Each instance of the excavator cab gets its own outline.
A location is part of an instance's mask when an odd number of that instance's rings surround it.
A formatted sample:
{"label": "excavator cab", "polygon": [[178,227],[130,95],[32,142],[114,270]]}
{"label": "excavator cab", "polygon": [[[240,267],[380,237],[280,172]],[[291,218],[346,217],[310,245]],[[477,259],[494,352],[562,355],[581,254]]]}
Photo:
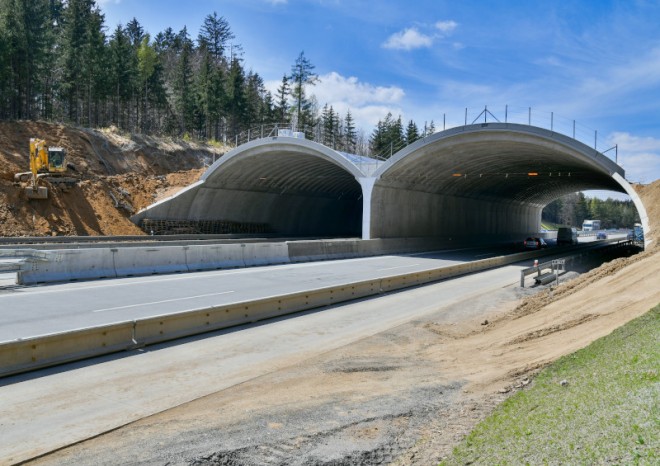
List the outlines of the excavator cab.
{"label": "excavator cab", "polygon": [[53,172],[62,172],[66,171],[65,158],[65,150],[61,147],[48,147],[48,171],[52,173]]}

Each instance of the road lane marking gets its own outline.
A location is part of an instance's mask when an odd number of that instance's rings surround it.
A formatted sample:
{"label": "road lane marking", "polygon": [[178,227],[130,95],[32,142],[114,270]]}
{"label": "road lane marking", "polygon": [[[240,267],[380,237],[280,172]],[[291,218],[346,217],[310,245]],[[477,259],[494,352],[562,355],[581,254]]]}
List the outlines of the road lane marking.
{"label": "road lane marking", "polygon": [[402,268],[407,268],[417,266],[420,264],[411,264],[409,265],[404,265],[380,269],[381,271],[386,270],[390,270]]}
{"label": "road lane marking", "polygon": [[212,293],[181,298],[177,298],[152,302],[142,303],[116,307],[101,309],[90,311],[94,313],[102,312],[125,309],[142,306],[149,305],[167,303],[193,299],[211,296],[215,296],[227,294],[234,293],[234,291],[224,291],[226,292]]}

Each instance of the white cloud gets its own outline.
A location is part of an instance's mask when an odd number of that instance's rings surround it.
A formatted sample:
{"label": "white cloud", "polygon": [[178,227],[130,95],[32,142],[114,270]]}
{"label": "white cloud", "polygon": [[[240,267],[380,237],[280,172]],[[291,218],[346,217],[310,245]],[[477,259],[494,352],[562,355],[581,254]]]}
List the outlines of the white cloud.
{"label": "white cloud", "polygon": [[336,72],[331,72],[319,77],[319,81],[312,91],[316,97],[319,105],[327,104],[333,107],[333,110],[343,116],[349,109],[356,122],[356,125],[368,131],[390,112],[394,115],[402,114],[402,110],[399,106],[406,93],[402,89],[396,86],[376,86],[369,83],[361,82],[355,77],[345,77]]}
{"label": "white cloud", "polygon": [[[427,30],[429,32],[423,32],[417,27],[412,27],[404,29],[391,35],[382,45],[385,48],[399,50],[411,50],[420,48],[431,47],[437,39],[445,38],[452,34],[459,24],[452,20],[442,20],[435,23],[432,27],[428,25],[419,27]],[[455,47],[454,48],[459,49],[462,47]]]}
{"label": "white cloud", "polygon": [[96,3],[101,7],[107,4],[118,4],[122,1],[120,0],[97,0]]}
{"label": "white cloud", "polygon": [[[377,122],[385,117],[388,112],[398,115],[403,113],[400,107],[401,103],[406,94],[399,86],[377,86],[369,83],[361,82],[355,77],[345,77],[336,72],[331,72],[324,75],[319,76],[319,80],[315,86],[308,89],[307,92],[314,95],[320,107],[327,104],[343,117],[349,109],[356,123],[357,127],[369,132]],[[274,96],[282,81],[270,81],[266,83],[266,87]]]}
{"label": "white cloud", "polygon": [[361,106],[372,103],[396,103],[401,101],[405,94],[401,88],[394,86],[375,86],[368,83],[360,82],[357,77],[345,77],[336,72],[331,72],[325,75],[319,76],[319,82],[314,88],[314,93],[320,103],[343,101],[352,106]]}
{"label": "white cloud", "polygon": [[652,137],[639,137],[626,132],[615,132],[610,135],[608,139],[612,145],[618,144],[618,158],[619,164],[626,170],[626,178],[631,181],[648,183],[660,179],[660,140]]}
{"label": "white cloud", "polygon": [[414,27],[412,28],[407,28],[390,36],[387,41],[383,45],[384,48],[400,50],[410,50],[418,48],[429,47],[433,44],[433,37],[421,33]]}
{"label": "white cloud", "polygon": [[436,22],[435,27],[436,29],[446,36],[451,34],[458,27],[458,23],[452,20],[443,20],[445,21],[440,21]]}

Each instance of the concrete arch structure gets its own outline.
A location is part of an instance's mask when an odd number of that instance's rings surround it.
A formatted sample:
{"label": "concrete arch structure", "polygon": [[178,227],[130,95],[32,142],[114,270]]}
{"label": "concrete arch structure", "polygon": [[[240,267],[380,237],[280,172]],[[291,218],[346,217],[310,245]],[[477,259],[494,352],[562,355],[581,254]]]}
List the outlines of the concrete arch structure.
{"label": "concrete arch structure", "polygon": [[209,168],[200,181],[173,197],[153,205],[133,217],[137,223],[144,218],[158,219],[219,220],[266,223],[272,232],[285,236],[360,236],[364,239],[407,237],[461,238],[467,240],[506,241],[539,231],[542,208],[548,203],[566,194],[589,189],[610,190],[629,194],[640,215],[645,231],[649,231],[648,217],[642,202],[625,179],[623,169],[599,152],[569,137],[545,129],[524,125],[500,123],[485,123],[454,128],[434,134],[405,148],[375,169],[359,164],[366,159],[341,153],[311,141],[288,137],[276,137],[256,140],[234,149]]}
{"label": "concrete arch structure", "polygon": [[361,190],[359,180],[364,175],[356,166],[339,153],[322,145],[302,139],[287,137],[274,137],[252,141],[231,151],[217,161],[207,170],[199,181],[172,197],[154,204],[132,218],[137,224],[142,218],[181,220],[224,220],[243,223],[266,224],[269,231],[284,236],[359,236],[361,231],[362,213]]}

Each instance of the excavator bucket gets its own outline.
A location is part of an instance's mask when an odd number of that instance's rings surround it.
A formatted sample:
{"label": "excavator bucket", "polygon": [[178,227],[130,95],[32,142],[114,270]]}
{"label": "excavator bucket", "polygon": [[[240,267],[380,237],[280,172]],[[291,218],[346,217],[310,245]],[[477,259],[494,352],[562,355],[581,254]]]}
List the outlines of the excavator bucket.
{"label": "excavator bucket", "polygon": [[48,199],[48,191],[46,187],[42,186],[35,186],[37,187],[28,186],[26,189],[26,194],[29,199]]}

